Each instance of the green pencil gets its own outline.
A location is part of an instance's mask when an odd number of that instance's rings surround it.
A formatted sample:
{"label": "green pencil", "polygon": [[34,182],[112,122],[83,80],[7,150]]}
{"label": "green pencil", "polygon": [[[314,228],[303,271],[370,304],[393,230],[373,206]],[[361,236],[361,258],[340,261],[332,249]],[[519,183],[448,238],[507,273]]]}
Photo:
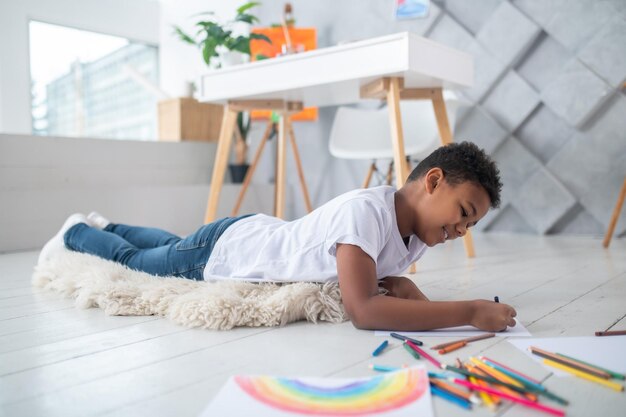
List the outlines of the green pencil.
{"label": "green pencil", "polygon": [[404,342],[403,341],[402,346],[416,359],[421,359],[421,356],[414,350]]}

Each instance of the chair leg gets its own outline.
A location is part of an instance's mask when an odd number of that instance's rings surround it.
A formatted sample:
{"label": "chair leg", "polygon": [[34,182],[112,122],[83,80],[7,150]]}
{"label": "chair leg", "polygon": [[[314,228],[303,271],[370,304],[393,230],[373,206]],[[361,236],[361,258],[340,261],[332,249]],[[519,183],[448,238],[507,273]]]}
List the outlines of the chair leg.
{"label": "chair leg", "polygon": [[608,248],[620,213],[626,196],[626,177],[621,189],[619,196],[610,221],[608,229],[604,238],[603,245],[606,248]]}
{"label": "chair leg", "polygon": [[391,185],[392,183],[394,163],[394,161],[391,161],[389,165],[388,170],[386,177],[386,179],[387,185]]}
{"label": "chair leg", "polygon": [[302,191],[306,207],[309,214],[312,210],[312,206],[302,167],[301,161],[297,147],[295,139],[295,135],[293,129],[291,121],[288,121],[288,129],[292,151],[293,151],[297,170]]}
{"label": "chair leg", "polygon": [[363,183],[362,188],[368,188],[373,174],[377,169],[376,163],[377,162],[373,161],[370,166],[367,173],[366,177]]}
{"label": "chair leg", "polygon": [[268,139],[271,134],[274,124],[271,120],[268,123],[258,148],[255,154],[253,161],[248,170],[245,177],[236,202],[231,212],[231,216],[237,216],[253,175],[256,169],[261,156],[265,146]]}

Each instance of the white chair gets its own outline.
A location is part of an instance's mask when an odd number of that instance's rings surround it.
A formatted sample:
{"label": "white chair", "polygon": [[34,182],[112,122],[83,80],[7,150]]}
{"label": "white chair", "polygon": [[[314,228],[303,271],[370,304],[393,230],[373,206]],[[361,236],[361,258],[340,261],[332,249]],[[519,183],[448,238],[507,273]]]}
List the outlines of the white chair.
{"label": "white chair", "polygon": [[[368,187],[372,175],[376,170],[376,159],[393,159],[393,154],[389,116],[386,106],[379,109],[362,109],[350,107],[341,107],[337,110],[330,135],[329,144],[329,150],[332,155],[338,158],[349,159],[367,159],[373,161],[363,184],[363,189]],[[405,154],[409,157],[420,160],[426,157],[441,144],[438,128],[431,100],[406,100],[400,102],[405,149]],[[453,133],[458,109],[461,103],[454,93],[446,90],[443,95],[446,107],[450,128]],[[387,184],[391,183],[392,165],[390,165],[387,175]]]}

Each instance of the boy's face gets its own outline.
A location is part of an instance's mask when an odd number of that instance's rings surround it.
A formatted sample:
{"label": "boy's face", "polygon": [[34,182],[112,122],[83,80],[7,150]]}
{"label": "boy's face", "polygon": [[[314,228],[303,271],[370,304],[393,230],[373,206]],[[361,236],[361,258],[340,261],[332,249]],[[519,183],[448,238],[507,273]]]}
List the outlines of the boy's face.
{"label": "boy's face", "polygon": [[426,193],[418,213],[415,232],[420,239],[430,247],[458,237],[464,236],[469,228],[475,225],[488,211],[490,207],[490,200],[487,192],[483,187],[472,182],[464,182],[452,185],[446,181],[442,171],[435,167],[427,173],[423,180]]}

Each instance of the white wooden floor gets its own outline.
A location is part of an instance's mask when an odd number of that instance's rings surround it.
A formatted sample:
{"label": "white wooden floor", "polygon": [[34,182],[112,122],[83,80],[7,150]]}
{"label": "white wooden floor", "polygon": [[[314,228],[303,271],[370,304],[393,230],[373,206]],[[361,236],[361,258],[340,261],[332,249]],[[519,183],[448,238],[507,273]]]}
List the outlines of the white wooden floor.
{"label": "white wooden floor", "polygon": [[[371,332],[355,330],[349,322],[341,325],[298,323],[281,328],[239,329],[221,332],[186,329],[154,317],[106,317],[101,310],[77,310],[72,301],[30,287],[30,278],[37,252],[0,255],[0,416],[81,416],[197,416],[230,375],[264,373],[297,376],[370,376],[371,351],[382,341]],[[476,235],[477,259],[466,260],[461,241],[430,250],[418,264],[417,282],[430,298],[443,300],[499,297],[516,308],[521,319],[534,336],[548,337],[593,335],[595,330],[626,329],[626,239],[614,239],[609,250],[603,250],[600,239],[572,237],[541,237],[513,235]],[[532,376],[546,381],[546,387],[572,401],[566,410],[568,416],[624,416],[626,393],[619,393],[589,382],[571,378],[556,378],[511,345],[502,336],[474,343],[457,352],[462,359],[481,352],[524,370]],[[468,412],[435,397],[434,404],[436,416],[495,415],[483,407]],[[398,365],[412,361],[399,345],[393,345],[376,363]],[[507,417],[543,415],[517,406],[507,405],[494,414]],[[443,338],[424,338],[426,345],[439,343]]]}

